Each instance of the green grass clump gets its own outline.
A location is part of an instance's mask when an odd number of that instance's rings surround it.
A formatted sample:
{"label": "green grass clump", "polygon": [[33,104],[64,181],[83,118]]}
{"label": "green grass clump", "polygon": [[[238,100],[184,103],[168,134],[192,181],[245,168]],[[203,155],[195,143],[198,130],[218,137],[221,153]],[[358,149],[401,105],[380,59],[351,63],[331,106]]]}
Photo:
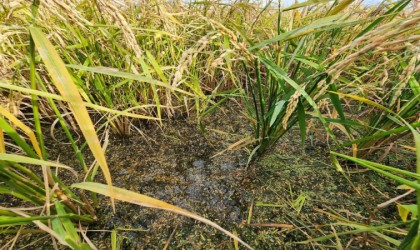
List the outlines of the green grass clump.
{"label": "green grass clump", "polygon": [[[356,142],[361,150],[371,147],[377,148],[383,141],[377,135],[384,131],[396,128],[395,123],[387,118],[387,113],[372,113],[376,116],[370,118],[368,124],[350,118],[352,110],[346,114],[346,107],[341,104],[336,91],[343,93],[351,92],[357,95],[365,95],[371,93],[374,86],[382,87],[380,101],[399,113],[405,119],[415,126],[418,111],[418,84],[415,78],[416,52],[412,44],[402,44],[403,41],[410,41],[409,35],[416,30],[415,23],[419,16],[395,17],[410,1],[399,1],[386,12],[386,18],[382,16],[369,19],[362,12],[351,15],[337,14],[344,9],[340,4],[322,16],[319,9],[304,12],[307,16],[293,15],[301,25],[288,31],[283,25],[285,16],[293,7],[278,11],[278,35],[266,40],[257,42],[248,39],[251,46],[250,51],[259,57],[246,65],[248,94],[246,98],[249,117],[254,124],[255,138],[258,143],[255,153],[262,153],[273,145],[291,128],[298,122],[303,145],[307,131],[307,119],[313,117],[320,120],[328,134],[335,140],[332,128],[336,127],[351,139],[356,135],[351,132],[352,128],[366,127],[366,131],[360,134],[362,138],[370,137],[369,141],[361,139]],[[385,62],[379,65],[373,62],[381,55],[385,56]],[[389,44],[398,45],[397,49],[389,47]],[[358,85],[359,81],[367,84]],[[400,27],[394,30],[389,27]],[[332,110],[327,106],[332,104]],[[371,137],[376,135],[376,141]],[[400,62],[398,66],[394,64]]]}

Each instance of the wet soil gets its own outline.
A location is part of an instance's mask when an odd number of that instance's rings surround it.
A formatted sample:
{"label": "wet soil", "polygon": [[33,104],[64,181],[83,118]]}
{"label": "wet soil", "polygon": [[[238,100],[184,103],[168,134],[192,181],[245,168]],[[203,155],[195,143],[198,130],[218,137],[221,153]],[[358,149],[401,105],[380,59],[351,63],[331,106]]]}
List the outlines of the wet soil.
{"label": "wet soil", "polygon": [[[402,193],[395,189],[396,183],[371,171],[360,171],[354,166],[348,166],[347,179],[334,168],[328,157],[329,148],[326,139],[316,138],[301,148],[299,130],[291,131],[275,148],[246,167],[249,153],[246,149],[226,152],[219,155],[215,155],[251,133],[248,121],[233,108],[222,108],[205,119],[206,134],[202,134],[195,122],[187,118],[166,122],[162,128],[142,128],[146,136],[134,135],[124,138],[112,137],[107,150],[107,157],[115,186],[151,196],[196,213],[217,223],[230,231],[237,231],[239,237],[257,249],[326,249],[338,245],[335,238],[318,243],[296,244],[301,241],[351,229],[335,222],[360,223],[371,225],[399,222],[395,204],[378,210],[377,205]],[[163,249],[167,244],[169,249],[233,249],[233,243],[229,238],[212,228],[196,221],[166,212],[121,202],[117,203],[114,215],[108,199],[102,197],[97,211],[98,221],[89,226],[88,236],[99,249],[111,249],[111,230],[116,229],[122,249]],[[377,249],[379,244],[388,245],[383,240],[367,235],[350,236],[340,236],[340,243],[350,249]],[[51,156],[77,169],[78,164],[68,145],[52,142],[49,146]],[[400,153],[391,156],[393,161],[406,160],[405,164],[415,164]],[[388,234],[400,239],[400,235]],[[87,157],[88,162],[92,162],[92,157]],[[97,180],[102,181],[100,173]]]}

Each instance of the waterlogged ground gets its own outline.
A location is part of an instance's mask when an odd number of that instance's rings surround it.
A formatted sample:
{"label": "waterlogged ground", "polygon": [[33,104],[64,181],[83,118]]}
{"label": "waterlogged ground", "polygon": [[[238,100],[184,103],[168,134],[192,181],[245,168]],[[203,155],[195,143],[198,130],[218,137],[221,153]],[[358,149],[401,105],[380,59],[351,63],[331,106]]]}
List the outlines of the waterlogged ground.
{"label": "waterlogged ground", "polygon": [[[257,249],[326,249],[337,244],[348,245],[349,249],[372,249],[385,248],[386,243],[366,234],[342,236],[318,243],[298,244],[296,242],[353,229],[342,225],[331,224],[339,222],[351,224],[360,223],[373,226],[399,221],[395,204],[378,210],[377,205],[401,194],[395,183],[370,171],[359,171],[353,166],[349,166],[348,180],[331,164],[328,155],[328,139],[315,137],[302,149],[298,131],[293,131],[272,150],[246,168],[248,153],[244,150],[230,151],[216,155],[251,132],[246,120],[234,110],[223,109],[207,118],[206,135],[202,135],[196,124],[185,118],[165,123],[162,129],[152,126],[143,132],[148,136],[133,135],[127,138],[111,138],[107,151],[107,155],[113,178],[114,185],[159,199],[196,213],[217,223],[230,231],[236,231],[241,239]],[[166,212],[141,207],[127,203],[117,202],[116,213],[113,214],[108,199],[101,198],[97,223],[89,226],[88,237],[101,249],[110,249],[111,243],[110,231],[116,229],[122,249],[162,249],[166,246],[170,249],[234,249],[233,241],[218,231],[199,222]],[[52,154],[66,164],[78,166],[67,146],[56,143],[50,146]],[[389,155],[393,161],[401,161],[404,156],[400,153]],[[17,245],[22,246],[27,241],[35,237],[22,236]],[[401,237],[394,234],[387,234],[397,238]]]}

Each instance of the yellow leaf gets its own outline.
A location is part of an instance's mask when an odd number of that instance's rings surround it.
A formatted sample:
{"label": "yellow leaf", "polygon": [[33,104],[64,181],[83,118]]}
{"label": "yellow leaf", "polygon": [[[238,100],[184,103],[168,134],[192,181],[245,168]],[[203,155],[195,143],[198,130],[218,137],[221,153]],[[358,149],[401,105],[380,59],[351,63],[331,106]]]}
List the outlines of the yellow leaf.
{"label": "yellow leaf", "polygon": [[408,215],[410,211],[407,209],[398,204],[397,206],[398,208],[398,212],[403,222],[406,222],[407,220]]}
{"label": "yellow leaf", "polygon": [[5,153],[5,145],[4,136],[3,129],[0,128],[0,153]]}
{"label": "yellow leaf", "polygon": [[[92,153],[102,170],[110,192],[112,191],[112,183],[111,176],[104,153],[102,150],[98,137],[82,98],[67,69],[64,63],[57,52],[41,30],[35,27],[30,27],[30,32],[39,53],[53,82],[61,95],[68,103],[77,122],[81,130]],[[113,199],[111,197],[111,201],[114,211],[115,208]]]}
{"label": "yellow leaf", "polygon": [[416,148],[411,146],[404,145],[400,145],[403,147],[410,150],[415,151],[416,151]]}
{"label": "yellow leaf", "polygon": [[[7,118],[9,121],[19,128],[25,133],[27,134],[34,148],[34,149],[40,158],[42,158],[42,155],[41,150],[35,135],[33,131],[7,110],[4,108],[0,106],[0,114]],[[4,149],[1,149],[3,153],[4,151],[5,153]]]}

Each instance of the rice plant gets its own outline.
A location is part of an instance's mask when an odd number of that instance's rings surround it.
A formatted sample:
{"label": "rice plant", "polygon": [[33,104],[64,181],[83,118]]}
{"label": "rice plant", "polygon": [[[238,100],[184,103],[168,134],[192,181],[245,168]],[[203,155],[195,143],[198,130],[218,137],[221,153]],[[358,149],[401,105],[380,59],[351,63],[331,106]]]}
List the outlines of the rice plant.
{"label": "rice plant", "polygon": [[[7,1],[0,3],[0,102],[0,194],[12,197],[20,207],[0,207],[0,233],[48,233],[55,242],[72,249],[95,249],[94,245],[85,234],[85,226],[97,220],[96,208],[99,194],[109,197],[109,205],[115,209],[115,200],[168,211],[195,219],[214,227],[234,239],[235,250],[239,248],[238,242],[249,248],[237,235],[200,216],[162,201],[115,186],[105,155],[108,139],[101,140],[99,135],[136,136],[147,127],[163,127],[169,119],[191,119],[204,133],[211,113],[233,103],[236,109],[245,115],[253,129],[253,135],[245,134],[226,150],[243,146],[249,154],[248,162],[275,148],[288,132],[297,129],[301,138],[296,138],[303,146],[317,125],[321,126],[323,140],[332,140],[334,163],[339,157],[373,170],[415,189],[420,197],[417,181],[419,174],[373,162],[371,158],[384,150],[377,160],[382,161],[395,144],[395,140],[411,134],[415,137],[418,169],[419,157],[418,133],[419,121],[419,11],[411,0],[387,1],[371,8],[358,1],[304,1],[287,6],[281,1],[189,1],[129,1],[35,0],[31,1]],[[52,160],[45,145],[47,126],[62,130],[79,166],[67,166]],[[397,225],[411,225],[411,229],[402,241],[380,234],[381,238],[402,249],[416,249],[418,242],[418,218]],[[395,224],[376,227],[347,222],[355,230],[309,239],[303,243],[317,242],[353,233],[372,232],[392,228]],[[298,217],[306,205],[306,196],[302,195],[293,205]],[[111,243],[116,249],[118,241],[115,228],[111,234]],[[99,168],[106,184],[96,182]],[[399,208],[414,215],[413,205]],[[59,179],[65,173],[72,183]],[[79,132],[82,136],[80,142],[76,136]],[[11,240],[10,249],[16,240]]]}
{"label": "rice plant", "polygon": [[[385,17],[366,19],[361,15],[342,15],[338,13],[346,8],[346,3],[339,4],[331,9],[325,16],[321,16],[317,8],[313,13],[305,12],[308,18],[293,15],[289,18],[299,18],[298,23],[304,20],[309,23],[286,31],[281,24],[286,12],[312,3],[297,4],[285,9],[278,8],[277,36],[257,43],[247,38],[251,46],[248,50],[258,58],[243,66],[247,72],[247,94],[246,99],[249,116],[254,125],[256,145],[254,153],[263,152],[281,138],[294,124],[299,123],[302,145],[306,137],[307,118],[312,117],[318,118],[329,135],[335,141],[335,136],[331,129],[338,126],[350,139],[354,137],[347,124],[358,120],[350,120],[346,115],[335,90],[340,89],[340,92],[346,92],[364,77],[368,77],[368,86],[375,86],[374,82],[380,82],[377,78],[372,78],[379,70],[397,76],[400,68],[394,66],[397,61],[405,72],[399,77],[397,85],[391,82],[391,78],[385,77],[380,79],[382,86],[391,88],[394,94],[384,91],[384,103],[396,106],[402,116],[413,122],[418,119],[418,84],[415,78],[417,64],[414,54],[418,52],[413,48],[416,38],[410,38],[410,34],[418,29],[414,26],[419,17],[414,15],[401,19],[392,20],[410,1],[400,1],[388,9],[386,19],[389,23],[381,25]],[[379,145],[384,142],[372,139],[375,135],[392,129],[390,120],[383,114],[373,113],[378,117],[369,119],[370,125],[358,124],[368,127],[361,140],[350,142],[344,145],[358,143],[360,148],[368,148],[375,144]],[[356,68],[357,60],[370,60],[379,52],[392,51],[393,60],[387,60],[381,65],[372,64],[372,68],[360,70]],[[320,111],[320,107],[329,102],[334,106],[328,117]],[[410,61],[409,65],[402,61],[406,54]],[[356,70],[347,70],[345,77],[341,74],[349,66]],[[396,48],[388,48],[389,44],[402,45]],[[400,28],[390,31],[390,27],[395,25]],[[386,37],[381,36],[385,31],[389,31]],[[351,53],[351,48],[359,49]],[[375,46],[384,46],[375,50]],[[400,42],[408,42],[404,46]],[[358,32],[348,32],[354,29]],[[336,37],[346,37],[341,40]],[[359,86],[364,91],[368,90]]]}

